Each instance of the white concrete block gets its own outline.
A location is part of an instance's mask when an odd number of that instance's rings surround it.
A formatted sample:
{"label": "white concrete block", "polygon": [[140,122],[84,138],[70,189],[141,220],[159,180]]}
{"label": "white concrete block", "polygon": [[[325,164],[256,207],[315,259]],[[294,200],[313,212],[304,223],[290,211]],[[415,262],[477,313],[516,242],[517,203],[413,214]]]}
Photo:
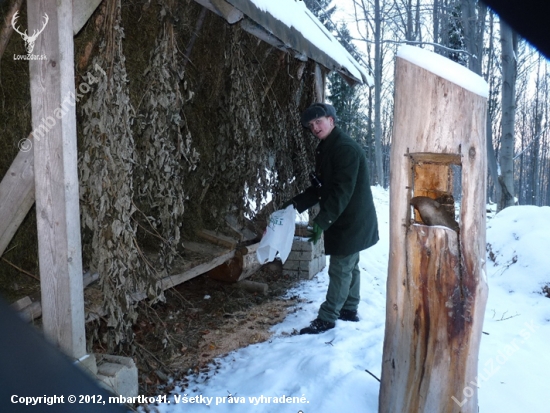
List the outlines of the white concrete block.
{"label": "white concrete block", "polygon": [[133,359],[126,357],[110,355],[97,354],[98,371],[97,378],[111,389],[115,394],[127,397],[134,397],[138,396],[138,371]]}

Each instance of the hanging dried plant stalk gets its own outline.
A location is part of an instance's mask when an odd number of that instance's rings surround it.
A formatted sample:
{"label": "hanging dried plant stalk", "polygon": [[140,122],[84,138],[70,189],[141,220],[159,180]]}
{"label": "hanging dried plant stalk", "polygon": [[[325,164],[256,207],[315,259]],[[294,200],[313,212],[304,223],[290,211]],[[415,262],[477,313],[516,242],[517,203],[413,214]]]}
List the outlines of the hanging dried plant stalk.
{"label": "hanging dried plant stalk", "polygon": [[[313,140],[304,134],[299,124],[299,105],[303,105],[301,93],[302,81],[288,76],[289,66],[297,63],[287,60],[287,53],[272,53],[241,29],[236,26],[230,33],[224,56],[228,75],[227,92],[220,103],[218,140],[215,147],[215,155],[208,167],[211,176],[210,189],[223,194],[227,201],[244,209],[245,214],[253,216],[264,203],[269,194],[285,194],[288,198],[292,193],[287,183],[293,181],[301,186],[307,181],[308,171],[313,155]],[[261,65],[257,58],[260,53],[266,56]],[[228,205],[221,202],[214,202],[217,206]],[[264,64],[269,57],[271,65]],[[223,217],[222,210],[217,215]],[[282,94],[280,88],[286,88]]]}
{"label": "hanging dried plant stalk", "polygon": [[[108,0],[103,3],[104,24],[102,30],[102,41],[98,55],[92,61],[89,71],[99,78],[84,104],[80,108],[83,119],[83,150],[79,165],[83,234],[90,234],[89,246],[85,250],[90,268],[100,273],[100,280],[107,317],[108,333],[103,338],[111,349],[116,345],[131,342],[133,337],[131,328],[137,317],[133,294],[145,291],[152,300],[162,298],[160,286],[149,264],[136,243],[136,228],[132,216],[135,211],[133,204],[133,177],[136,160],[135,146],[131,126],[135,116],[129,98],[125,60],[122,50],[123,29],[121,25],[120,0]],[[98,71],[105,74],[98,76]]]}
{"label": "hanging dried plant stalk", "polygon": [[158,260],[158,267],[164,276],[170,271],[181,237],[181,229],[187,192],[184,187],[186,175],[195,169],[199,159],[199,154],[192,146],[192,140],[183,111],[184,104],[193,98],[193,93],[188,89],[182,62],[177,46],[172,14],[175,7],[172,0],[160,0],[161,9],[160,16],[162,29],[156,40],[155,47],[151,53],[150,62],[145,74],[149,86],[142,99],[138,124],[141,145],[136,176],[137,200],[150,217],[149,222],[161,236]]}

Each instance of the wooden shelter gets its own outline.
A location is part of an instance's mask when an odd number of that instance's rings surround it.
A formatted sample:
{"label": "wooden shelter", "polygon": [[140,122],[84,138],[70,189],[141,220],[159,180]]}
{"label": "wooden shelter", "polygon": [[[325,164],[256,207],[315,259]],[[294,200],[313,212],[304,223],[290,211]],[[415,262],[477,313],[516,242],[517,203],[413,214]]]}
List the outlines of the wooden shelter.
{"label": "wooden shelter", "polygon": [[[160,12],[143,10],[162,24],[151,33],[136,28],[130,35],[146,40],[159,34],[150,54],[152,61],[160,49],[169,62],[158,66],[166,72],[178,106],[162,131],[155,129],[155,120],[145,111],[140,115],[144,126],[135,133],[127,83],[120,19],[121,11],[119,0],[29,0],[27,4],[28,32],[43,30],[36,39],[33,54],[47,58],[29,61],[33,133],[23,145],[32,145],[32,151],[20,151],[0,186],[0,256],[4,251],[32,205],[36,201],[43,325],[45,333],[72,358],[79,359],[86,355],[82,250],[88,251],[99,270],[101,286],[119,297],[124,305],[187,280],[235,256],[236,247],[217,252],[209,266],[172,273],[162,273],[152,282],[123,284],[130,274],[138,273],[150,261],[136,243],[137,226],[132,223],[138,201],[151,206],[133,190],[132,181],[145,194],[157,177],[145,182],[143,165],[158,154],[151,148],[174,129],[177,158],[165,160],[163,168],[173,165],[182,175],[170,175],[162,187],[184,181],[187,198],[181,192],[179,201],[159,206],[159,192],[148,197],[155,200],[155,206],[178,216],[174,220],[155,225],[174,232],[162,236],[176,238],[179,247],[184,202],[190,203],[189,209],[204,215],[208,208],[228,208],[210,200],[231,186],[243,189],[253,178],[229,175],[228,171],[265,170],[265,162],[283,157],[301,156],[306,169],[307,153],[304,137],[290,138],[285,150],[270,149],[269,157],[249,151],[246,158],[250,165],[228,165],[236,159],[227,149],[238,151],[260,135],[263,122],[281,122],[265,139],[271,146],[276,134],[287,128],[297,136],[302,133],[297,118],[300,108],[324,99],[324,75],[331,70],[336,70],[352,83],[368,81],[365,71],[339,46],[343,61],[317,46],[295,28],[287,26],[249,0],[200,0],[184,2],[159,1]],[[258,74],[263,67],[243,66],[241,43],[250,50],[264,53],[260,65],[273,62],[272,73]],[[198,20],[185,22],[185,28],[190,27],[183,60],[176,44],[178,17],[175,10]],[[94,12],[96,30],[90,23],[84,31],[99,32],[75,55],[74,34],[79,33]],[[232,34],[227,38],[217,35],[196,36],[209,16],[205,15],[206,8],[224,19],[209,19],[208,29]],[[205,52],[195,59],[193,52],[201,47],[223,52],[217,67],[212,68],[212,60],[201,66],[201,59],[212,58]],[[259,79],[260,89],[240,80],[250,78],[246,73],[238,74],[239,68],[249,70]],[[200,96],[189,89],[187,70],[194,70],[198,79],[195,84]],[[308,11],[321,35],[334,44],[334,39]],[[277,79],[287,79],[289,93],[276,92]],[[138,78],[140,94],[158,80],[149,81]],[[128,308],[115,310],[111,304],[102,310],[124,315]],[[117,249],[126,255],[97,255],[98,250],[110,252]],[[220,143],[211,143],[204,134],[220,137]],[[92,233],[84,241],[81,236],[81,227]],[[79,110],[85,126],[77,125],[76,115]],[[171,262],[163,251],[162,256],[167,268]],[[256,40],[254,44],[243,32],[252,33]],[[272,54],[273,48],[284,52],[283,56]],[[212,213],[211,218],[219,224],[219,214]],[[208,114],[213,110],[219,111],[214,120]],[[246,93],[253,93],[257,101],[246,98]],[[240,93],[244,95],[241,101],[235,97]],[[199,102],[193,106],[187,103],[194,100]],[[254,129],[247,124],[252,118]],[[75,68],[75,60],[83,65]],[[191,252],[193,243],[186,243]],[[222,100],[225,110],[219,110]],[[154,99],[147,95],[148,104]],[[141,94],[135,101],[144,100]]]}
{"label": "wooden shelter", "polygon": [[[477,387],[471,384],[476,382],[478,357],[487,293],[485,274],[485,234],[486,154],[485,131],[486,97],[467,85],[456,83],[457,79],[477,77],[453,62],[423,50],[407,46],[418,59],[414,62],[399,53],[396,62],[394,126],[391,154],[390,201],[390,251],[387,287],[386,320],[379,411],[384,413],[421,412],[456,413],[477,412]],[[445,226],[427,226],[418,214],[411,211],[410,200],[417,195],[439,200],[442,211],[448,203],[453,219],[456,201],[460,210],[458,231]],[[444,70],[436,73],[428,64],[435,61],[435,66],[445,62]],[[450,73],[458,71],[459,75],[449,77]]]}

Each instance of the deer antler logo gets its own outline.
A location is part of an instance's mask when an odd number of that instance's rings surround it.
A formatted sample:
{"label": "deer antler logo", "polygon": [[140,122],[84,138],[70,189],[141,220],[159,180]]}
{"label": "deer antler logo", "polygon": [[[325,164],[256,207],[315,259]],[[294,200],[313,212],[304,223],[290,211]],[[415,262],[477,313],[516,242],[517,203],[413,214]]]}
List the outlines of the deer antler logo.
{"label": "deer antler logo", "polygon": [[16,21],[18,17],[18,10],[14,15],[12,19],[12,26],[15,31],[20,34],[25,42],[25,47],[28,54],[31,54],[34,48],[36,40],[38,36],[45,28],[49,20],[48,16],[45,12],[44,17],[44,23],[42,28],[38,32],[34,31],[32,36],[27,35],[27,29],[23,34],[16,26]]}

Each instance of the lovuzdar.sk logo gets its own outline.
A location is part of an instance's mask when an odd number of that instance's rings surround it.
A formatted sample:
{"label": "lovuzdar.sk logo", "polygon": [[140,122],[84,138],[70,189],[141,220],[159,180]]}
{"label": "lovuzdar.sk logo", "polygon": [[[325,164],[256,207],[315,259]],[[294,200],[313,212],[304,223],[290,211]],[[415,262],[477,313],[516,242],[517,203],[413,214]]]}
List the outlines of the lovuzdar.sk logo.
{"label": "lovuzdar.sk logo", "polygon": [[45,28],[49,20],[49,16],[45,13],[43,18],[44,22],[42,28],[38,31],[35,30],[30,37],[27,33],[27,29],[23,34],[16,26],[16,22],[19,16],[18,15],[19,12],[16,12],[13,17],[11,23],[14,31],[21,35],[25,43],[25,47],[28,54],[26,55],[14,55],[14,60],[46,60],[46,55],[38,55],[32,54],[35,45],[35,41]]}

